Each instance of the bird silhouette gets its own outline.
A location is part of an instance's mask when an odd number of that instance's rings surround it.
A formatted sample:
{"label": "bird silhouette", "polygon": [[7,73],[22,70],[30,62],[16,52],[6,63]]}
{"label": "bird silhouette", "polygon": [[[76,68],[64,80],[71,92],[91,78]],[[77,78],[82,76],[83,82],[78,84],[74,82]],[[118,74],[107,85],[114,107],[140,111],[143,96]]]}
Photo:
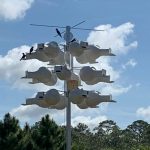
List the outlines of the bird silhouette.
{"label": "bird silhouette", "polygon": [[62,36],[59,30],[56,28],[56,31],[58,35],[62,38]]}
{"label": "bird silhouette", "polygon": [[21,57],[20,61],[26,57],[25,53],[22,53],[22,57]]}
{"label": "bird silhouette", "polygon": [[77,40],[75,38],[71,40],[70,43],[75,42]]}
{"label": "bird silhouette", "polygon": [[30,49],[29,53],[31,54],[33,51],[34,47],[32,46]]}
{"label": "bird silhouette", "polygon": [[83,48],[88,48],[85,46],[80,46]]}

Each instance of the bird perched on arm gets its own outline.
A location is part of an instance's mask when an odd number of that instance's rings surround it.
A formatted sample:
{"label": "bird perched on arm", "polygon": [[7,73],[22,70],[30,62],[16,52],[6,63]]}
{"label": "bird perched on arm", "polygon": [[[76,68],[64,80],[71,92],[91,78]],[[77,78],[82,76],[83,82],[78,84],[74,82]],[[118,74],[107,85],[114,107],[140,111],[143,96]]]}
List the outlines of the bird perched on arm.
{"label": "bird perched on arm", "polygon": [[20,62],[23,58],[24,60],[26,56],[25,53],[22,53],[22,58],[21,56]]}
{"label": "bird perched on arm", "polygon": [[56,28],[56,31],[58,35],[62,38],[62,36],[59,30]]}
{"label": "bird perched on arm", "polygon": [[80,46],[83,48],[88,48],[85,46]]}
{"label": "bird perched on arm", "polygon": [[34,47],[32,46],[30,49],[29,53],[31,54],[33,51]]}
{"label": "bird perched on arm", "polygon": [[77,40],[75,38],[71,40],[70,43],[75,42]]}

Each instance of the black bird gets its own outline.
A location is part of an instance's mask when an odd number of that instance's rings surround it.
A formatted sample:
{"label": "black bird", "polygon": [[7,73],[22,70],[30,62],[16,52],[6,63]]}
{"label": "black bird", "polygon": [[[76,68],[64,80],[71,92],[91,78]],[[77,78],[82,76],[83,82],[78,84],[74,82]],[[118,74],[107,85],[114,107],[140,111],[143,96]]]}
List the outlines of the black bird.
{"label": "black bird", "polygon": [[33,51],[34,47],[32,46],[30,49],[29,53],[31,54]]}
{"label": "black bird", "polygon": [[85,46],[80,46],[83,48],[88,48]]}
{"label": "black bird", "polygon": [[56,31],[58,35],[62,38],[62,36],[59,30],[56,28]]}
{"label": "black bird", "polygon": [[70,43],[75,42],[77,40],[75,38],[71,40]]}
{"label": "black bird", "polygon": [[21,57],[20,61],[26,57],[25,53],[22,53],[22,57]]}

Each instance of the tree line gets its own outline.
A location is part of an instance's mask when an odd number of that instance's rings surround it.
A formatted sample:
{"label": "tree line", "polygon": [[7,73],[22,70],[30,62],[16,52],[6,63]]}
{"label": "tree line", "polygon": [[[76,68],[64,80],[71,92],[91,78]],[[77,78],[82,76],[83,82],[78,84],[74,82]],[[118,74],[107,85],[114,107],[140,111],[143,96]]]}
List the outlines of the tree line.
{"label": "tree line", "polygon": [[[150,124],[142,120],[138,120],[133,122],[132,124],[127,126],[126,129],[120,129],[118,125],[114,121],[110,120],[106,120],[101,122],[91,131],[87,125],[80,122],[76,127],[72,127],[72,150],[150,150]],[[7,113],[1,121],[0,119],[0,150],[65,150],[66,148],[65,136],[66,130],[65,126],[57,125],[53,119],[50,119],[49,115],[42,117],[40,121],[36,122],[35,124],[31,126],[27,123],[21,129],[19,122],[19,120]]]}

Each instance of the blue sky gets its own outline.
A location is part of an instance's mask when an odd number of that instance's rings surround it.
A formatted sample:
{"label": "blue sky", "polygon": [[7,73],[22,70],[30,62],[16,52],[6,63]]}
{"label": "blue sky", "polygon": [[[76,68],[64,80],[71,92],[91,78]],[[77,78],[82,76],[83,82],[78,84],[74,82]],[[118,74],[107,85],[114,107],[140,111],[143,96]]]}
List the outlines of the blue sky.
{"label": "blue sky", "polygon": [[92,28],[100,28],[107,29],[107,32],[102,33],[98,33],[86,31],[80,31],[76,30],[72,31],[75,37],[79,40],[86,40],[90,43],[96,44],[106,48],[111,47],[113,52],[118,56],[111,58],[99,58],[100,63],[96,68],[103,67],[107,69],[109,73],[116,82],[110,86],[101,85],[99,84],[89,88],[102,91],[104,93],[112,93],[113,96],[117,103],[108,105],[104,104],[100,105],[100,108],[96,109],[80,110],[74,106],[72,111],[72,124],[76,124],[82,120],[90,126],[93,126],[103,120],[107,119],[111,119],[117,122],[120,127],[125,127],[137,119],[142,119],[149,122],[150,120],[150,105],[149,101],[150,97],[149,90],[150,85],[149,80],[150,73],[148,68],[149,64],[149,48],[150,26],[149,14],[150,12],[150,1],[146,0],[125,0],[127,1],[119,0],[0,0],[0,72],[0,118],[2,118],[5,113],[10,112],[21,120],[21,123],[28,121],[32,123],[37,120],[46,113],[50,113],[58,123],[64,123],[64,111],[60,111],[41,109],[35,106],[27,107],[19,106],[24,102],[27,97],[32,97],[38,90],[46,90],[50,88],[42,85],[29,85],[26,81],[19,79],[27,69],[36,69],[44,64],[38,61],[26,62],[20,62],[21,53],[28,51],[29,47],[37,43],[46,42],[54,40],[61,43],[60,37],[54,38],[55,33],[55,29],[49,28],[33,27],[28,24],[32,23],[67,26],[65,25],[73,25],[81,21],[86,20],[86,22],[79,27]]}

